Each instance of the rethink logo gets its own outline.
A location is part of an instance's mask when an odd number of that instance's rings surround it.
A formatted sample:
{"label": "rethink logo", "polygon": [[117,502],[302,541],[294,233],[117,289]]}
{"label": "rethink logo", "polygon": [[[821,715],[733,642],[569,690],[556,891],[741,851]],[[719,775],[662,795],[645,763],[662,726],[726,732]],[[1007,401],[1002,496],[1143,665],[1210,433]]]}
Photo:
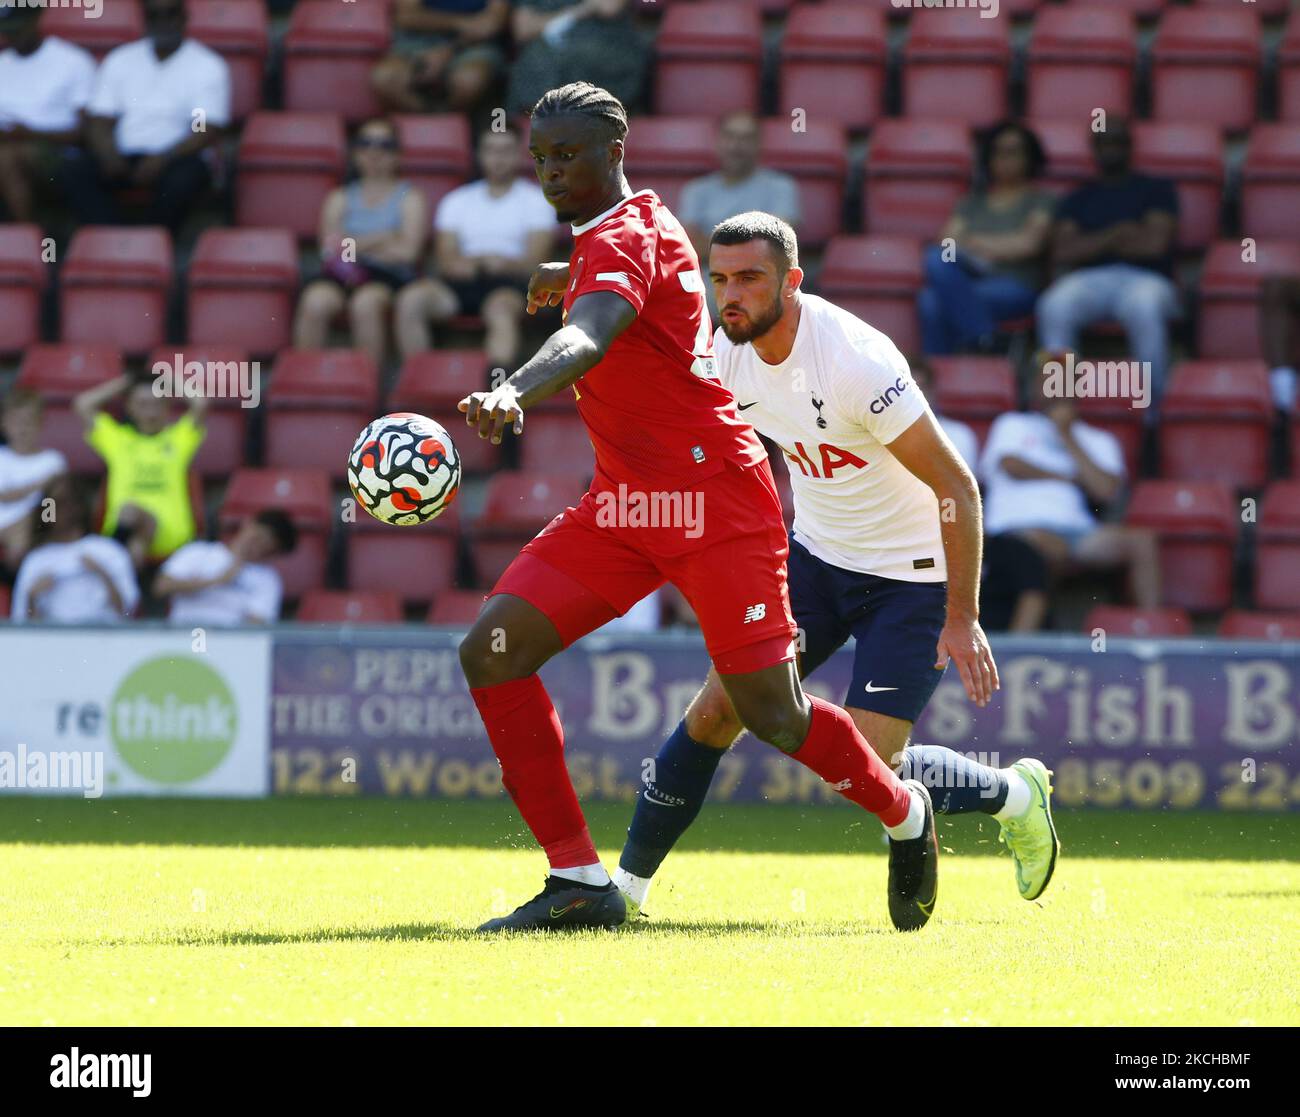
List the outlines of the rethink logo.
{"label": "rethink logo", "polygon": [[1133,409],[1145,409],[1151,405],[1152,377],[1149,363],[1130,361],[1076,361],[1073,353],[1067,353],[1064,362],[1054,360],[1045,362],[1042,366],[1044,397],[1051,399],[1107,398],[1128,399]]}
{"label": "rethink logo", "polygon": [[891,0],[891,5],[896,9],[931,9],[935,8],[980,9],[980,18],[996,18],[999,13],[999,0]]}
{"label": "rethink logo", "polygon": [[71,751],[47,752],[39,750],[29,751],[25,743],[19,743],[15,752],[0,751],[0,789],[35,790],[81,790],[85,798],[94,799],[102,797],[104,784],[104,753],[97,751]]}
{"label": "rethink logo", "polygon": [[608,490],[596,495],[596,522],[599,527],[657,528],[662,527],[683,528],[685,538],[698,539],[703,531],[703,492],[646,492],[628,489],[626,483],[620,483],[616,492]]}
{"label": "rethink logo", "polygon": [[51,1058],[50,1085],[55,1088],[130,1088],[134,1097],[148,1097],[151,1092],[151,1054],[83,1054],[78,1047],[73,1047],[68,1054],[58,1053]]}
{"label": "rethink logo", "polygon": [[103,0],[0,0],[0,8],[13,8],[42,10],[47,9],[81,9],[86,19],[99,19],[102,15]]}
{"label": "rethink logo", "polygon": [[183,361],[181,354],[175,354],[170,362],[158,360],[153,367],[153,394],[159,398],[187,399],[196,398],[221,399],[238,399],[242,408],[256,408],[260,402],[260,366],[258,362]]}

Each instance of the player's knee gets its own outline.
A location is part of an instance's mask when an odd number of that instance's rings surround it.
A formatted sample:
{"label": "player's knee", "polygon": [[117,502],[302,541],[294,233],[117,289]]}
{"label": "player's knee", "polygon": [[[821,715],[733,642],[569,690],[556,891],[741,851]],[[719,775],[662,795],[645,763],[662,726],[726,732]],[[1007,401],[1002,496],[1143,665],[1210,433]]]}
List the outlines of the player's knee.
{"label": "player's knee", "polygon": [[685,717],[687,733],[694,740],[711,748],[726,749],[732,744],[743,728],[739,718],[724,695],[706,695],[700,696],[688,709]]}
{"label": "player's knee", "polygon": [[500,627],[482,626],[475,624],[459,645],[459,656],[463,672],[469,685],[475,688],[492,686],[522,678],[534,673],[539,665],[532,650],[518,642],[505,639]]}
{"label": "player's knee", "polygon": [[737,711],[740,721],[744,727],[761,740],[786,752],[794,752],[802,743],[807,731],[806,720],[795,706],[764,702]]}

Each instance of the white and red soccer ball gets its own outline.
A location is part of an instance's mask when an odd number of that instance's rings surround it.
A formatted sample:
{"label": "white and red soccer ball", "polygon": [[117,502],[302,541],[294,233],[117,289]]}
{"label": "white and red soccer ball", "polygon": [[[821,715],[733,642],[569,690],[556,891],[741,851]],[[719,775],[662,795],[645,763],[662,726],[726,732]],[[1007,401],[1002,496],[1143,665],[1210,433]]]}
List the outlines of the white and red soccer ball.
{"label": "white and red soccer ball", "polygon": [[347,475],[350,488],[362,508],[381,522],[403,526],[425,523],[439,515],[456,498],[461,480],[460,458],[447,431],[433,419],[414,413],[398,412],[375,419],[359,435],[349,455]]}

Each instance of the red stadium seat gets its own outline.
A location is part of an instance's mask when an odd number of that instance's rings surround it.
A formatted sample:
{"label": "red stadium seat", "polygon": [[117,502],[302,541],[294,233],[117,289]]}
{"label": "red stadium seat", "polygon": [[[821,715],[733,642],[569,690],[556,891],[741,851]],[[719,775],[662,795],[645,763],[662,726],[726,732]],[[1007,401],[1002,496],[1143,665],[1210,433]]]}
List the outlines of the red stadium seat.
{"label": "red stadium seat", "polygon": [[293,8],[284,44],[284,106],[291,112],[337,112],[352,124],[382,114],[382,108],[370,82],[370,73],[389,48],[391,32],[387,10],[374,3],[338,3],[333,0],[301,0]]}
{"label": "red stadium seat", "polygon": [[1253,255],[1249,254],[1239,240],[1227,240],[1213,244],[1205,259],[1200,286],[1201,302],[1198,320],[1198,350],[1203,358],[1257,358],[1261,356],[1259,299],[1261,282],[1267,277],[1300,275],[1300,241],[1281,241],[1261,240],[1253,246]]}
{"label": "red stadium seat", "polygon": [[219,53],[230,68],[233,119],[242,120],[262,106],[264,77],[269,48],[269,20],[265,5],[261,0],[188,0],[188,35]]}
{"label": "red stadium seat", "polygon": [[450,590],[437,597],[430,609],[427,620],[428,624],[461,627],[468,627],[477,617],[485,601],[484,591],[476,590]]}
{"label": "red stadium seat", "polygon": [[1083,128],[1097,107],[1126,116],[1131,110],[1137,58],[1136,17],[1120,8],[1096,10],[1093,5],[1044,8],[1035,18],[1028,55],[1027,114],[1031,116],[1050,116],[1073,120]]}
{"label": "red stadium seat", "polygon": [[[1287,12],[1290,5],[1290,0],[1245,0],[1251,4],[1253,8],[1261,18],[1269,19],[1284,16]],[[1207,7],[1220,6],[1224,7],[1233,6],[1239,6],[1244,0],[1192,0],[1194,4]]]}
{"label": "red stadium seat", "polygon": [[1002,357],[949,356],[928,358],[934,371],[934,391],[939,411],[946,416],[963,421],[970,426],[982,447],[993,421],[1000,415],[1016,409],[1015,373],[1010,362]]}
{"label": "red stadium seat", "polygon": [[426,415],[448,428],[454,438],[464,472],[468,474],[486,473],[495,470],[499,462],[500,448],[469,429],[457,409],[458,402],[471,392],[482,390],[490,385],[486,355],[480,350],[434,350],[411,356],[403,364],[387,402],[388,411],[410,411]]}
{"label": "red stadium seat", "polygon": [[1163,589],[1163,604],[1195,611],[1222,611],[1231,603],[1234,550],[1240,523],[1240,509],[1227,485],[1211,482],[1186,482],[1167,480],[1147,480],[1135,485],[1125,520],[1130,525],[1150,528],[1158,535]]}
{"label": "red stadium seat", "polygon": [[1038,138],[1043,148],[1047,163],[1042,182],[1045,187],[1062,193],[1075,188],[1097,174],[1091,144],[1092,135],[1086,121],[1077,119],[1036,118],[1025,122]]}
{"label": "red stadium seat", "polygon": [[339,624],[387,624],[403,622],[402,599],[392,591],[344,592],[317,589],[304,593],[294,619],[304,623]]}
{"label": "red stadium seat", "polygon": [[284,229],[208,229],[199,236],[188,271],[188,341],[195,345],[237,345],[259,356],[267,356],[289,344],[299,275],[296,245],[292,232]]}
{"label": "red stadium seat", "polygon": [[594,472],[594,453],[585,423],[576,413],[560,414],[543,412],[528,419],[521,439],[521,468],[527,472],[541,474],[549,473],[584,474],[591,476]]}
{"label": "red stadium seat", "polygon": [[1177,245],[1182,249],[1203,250],[1218,237],[1224,182],[1224,146],[1221,133],[1213,125],[1190,122],[1139,121],[1133,125],[1133,166],[1141,173],[1169,178],[1175,181],[1179,202]]}
{"label": "red stadium seat", "polygon": [[690,115],[705,107],[715,119],[737,110],[758,112],[763,45],[761,15],[754,6],[729,0],[704,0],[692,5],[674,5],[664,15],[657,34],[654,109],[655,115]]}
{"label": "red stadium seat", "polygon": [[840,231],[848,167],[846,155],[847,141],[844,130],[839,124],[827,121],[807,120],[805,131],[792,131],[789,119],[765,120],[761,126],[761,161],[764,165],[795,177],[800,189],[801,218],[799,230],[800,242],[818,248]]}
{"label": "red stadium seat", "polygon": [[1240,489],[1261,488],[1267,478],[1270,436],[1274,410],[1269,389],[1268,370],[1262,361],[1201,360],[1185,362],[1175,367],[1160,410],[1160,471],[1163,476],[1189,481],[1221,481]]}
{"label": "red stadium seat", "polygon": [[837,236],[828,245],[815,288],[817,292],[887,334],[902,351],[911,352],[919,347],[920,338],[916,302],[923,280],[921,243],[911,236]]}
{"label": "red stadium seat", "polygon": [[1300,640],[1300,614],[1258,612],[1231,610],[1223,615],[1216,634],[1221,638],[1251,640],[1285,641]]}
{"label": "red stadium seat", "polygon": [[1259,124],[1251,131],[1242,172],[1241,203],[1241,225],[1243,234],[1255,237],[1294,238],[1300,235],[1295,216],[1300,208],[1300,124]]}
{"label": "red stadium seat", "polygon": [[348,588],[354,590],[386,589],[398,592],[406,603],[425,603],[449,590],[455,584],[459,562],[460,505],[452,503],[433,521],[423,525],[398,527],[384,524],[358,508],[354,522],[345,524]]}
{"label": "red stadium seat", "polygon": [[1087,0],[1087,7],[1103,8],[1114,8],[1129,12],[1142,19],[1152,18],[1159,15],[1172,0]]}
{"label": "red stadium seat", "polygon": [[9,620],[11,613],[11,595],[9,587],[0,583],[0,620]]}
{"label": "red stadium seat", "polygon": [[1235,9],[1171,7],[1163,16],[1152,47],[1152,114],[1155,119],[1197,121],[1232,130],[1247,130],[1256,118],[1256,103],[1261,53],[1261,31],[1258,16],[1250,9],[1239,6]]}
{"label": "red stadium seat", "polygon": [[1280,120],[1292,123],[1300,123],[1300,10],[1293,13],[1288,23],[1277,53],[1277,111]]}
{"label": "red stadium seat", "polygon": [[104,467],[102,459],[85,443],[82,422],[70,408],[73,398],[81,392],[121,376],[125,369],[120,351],[105,346],[36,344],[26,350],[14,385],[38,392],[45,402],[42,439],[45,444],[62,452],[74,473],[101,473]]}
{"label": "red stadium seat", "polygon": [[988,125],[1007,116],[1009,74],[1011,46],[1007,21],[983,18],[981,11],[969,9],[927,10],[916,11],[911,20],[908,40],[903,55],[902,101],[906,115],[919,118],[947,118],[978,126]]}
{"label": "red stadium seat", "polygon": [[883,116],[888,45],[884,12],[836,0],[822,5],[801,4],[792,10],[781,41],[780,110],[788,122],[795,110],[804,109],[809,119],[836,122],[849,129],[866,129]]}
{"label": "red stadium seat", "polygon": [[49,283],[49,268],[45,260],[42,229],[33,224],[0,224],[0,355],[15,355],[39,340],[42,296]]}
{"label": "red stadium seat", "polygon": [[219,523],[223,538],[229,535],[249,516],[266,509],[283,509],[291,518],[299,532],[298,544],[292,553],[269,560],[283,578],[285,597],[298,598],[306,591],[321,587],[324,577],[329,535],[337,516],[327,472],[322,470],[243,468],[232,475],[219,511]]}
{"label": "red stadium seat", "polygon": [[1173,638],[1192,636],[1192,621],[1186,610],[1179,608],[1146,609],[1106,605],[1091,608],[1084,621],[1082,630],[1089,635],[1099,629],[1109,636],[1148,638]]}
{"label": "red stadium seat", "polygon": [[472,177],[474,143],[468,118],[457,114],[431,114],[427,115],[397,115],[392,118],[397,130],[401,153],[399,174],[424,194],[431,220],[441,199],[454,188],[468,181]]}
{"label": "red stadium seat", "polygon": [[502,472],[494,475],[489,482],[482,515],[471,531],[474,564],[479,587],[490,588],[519,553],[522,547],[557,515],[580,500],[589,479],[581,475]]}
{"label": "red stadium seat", "polygon": [[[159,365],[186,367],[195,362],[216,369],[232,390],[225,395],[212,398],[205,418],[206,434],[191,467],[204,479],[224,478],[249,461],[246,447],[251,407],[243,406],[237,392],[241,382],[237,378],[240,366],[249,366],[248,352],[234,346],[210,345],[206,346],[160,346],[149,355],[147,367],[156,371]],[[260,369],[250,366],[249,371],[257,379],[260,402],[261,378]]]}
{"label": "red stadium seat", "polygon": [[973,162],[969,132],[964,122],[948,120],[885,119],[873,131],[866,165],[864,213],[867,232],[935,238],[950,214],[956,201],[969,190]]}
{"label": "red stadium seat", "polygon": [[98,18],[91,19],[83,5],[44,6],[39,29],[43,36],[61,38],[87,50],[100,62],[112,48],[143,38],[145,31],[142,5],[136,0],[113,0],[101,4]]}
{"label": "red stadium seat", "polygon": [[1300,480],[1277,481],[1267,490],[1260,505],[1258,516],[1254,600],[1257,609],[1300,610]]}
{"label": "red stadium seat", "polygon": [[270,467],[323,469],[336,479],[345,477],[348,454],[361,431],[376,415],[379,390],[379,373],[371,357],[357,349],[285,349],[276,357],[266,401],[266,461]]}
{"label": "red stadium seat", "polygon": [[346,146],[342,120],[338,115],[322,113],[256,112],[246,121],[239,148],[236,190],[236,224],[247,227],[290,228],[300,239],[314,238],[318,232],[320,213],[325,197],[341,180],[345,167]]}
{"label": "red stadium seat", "polygon": [[110,226],[92,226],[79,229],[72,238],[61,276],[61,341],[73,344],[109,344],[137,357],[164,341],[169,293],[173,271],[172,239],[166,228],[125,228]]}
{"label": "red stadium seat", "polygon": [[676,210],[683,185],[692,179],[715,171],[718,166],[716,121],[707,117],[682,116],[678,117],[648,117],[637,120],[628,137],[625,152],[626,171],[634,189],[653,188],[670,210]]}

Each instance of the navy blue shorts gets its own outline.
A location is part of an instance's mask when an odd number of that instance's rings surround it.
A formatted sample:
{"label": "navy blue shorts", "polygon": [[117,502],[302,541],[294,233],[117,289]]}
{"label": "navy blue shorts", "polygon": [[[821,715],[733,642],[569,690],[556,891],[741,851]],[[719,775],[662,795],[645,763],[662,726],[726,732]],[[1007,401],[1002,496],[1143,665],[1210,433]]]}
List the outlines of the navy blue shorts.
{"label": "navy blue shorts", "polygon": [[788,582],[792,613],[801,633],[800,674],[810,675],[853,635],[856,645],[852,681],[844,705],[916,722],[945,672],[935,668],[937,645],[946,615],[946,583],[909,582],[844,570],[818,559],[791,537],[788,567]]}

